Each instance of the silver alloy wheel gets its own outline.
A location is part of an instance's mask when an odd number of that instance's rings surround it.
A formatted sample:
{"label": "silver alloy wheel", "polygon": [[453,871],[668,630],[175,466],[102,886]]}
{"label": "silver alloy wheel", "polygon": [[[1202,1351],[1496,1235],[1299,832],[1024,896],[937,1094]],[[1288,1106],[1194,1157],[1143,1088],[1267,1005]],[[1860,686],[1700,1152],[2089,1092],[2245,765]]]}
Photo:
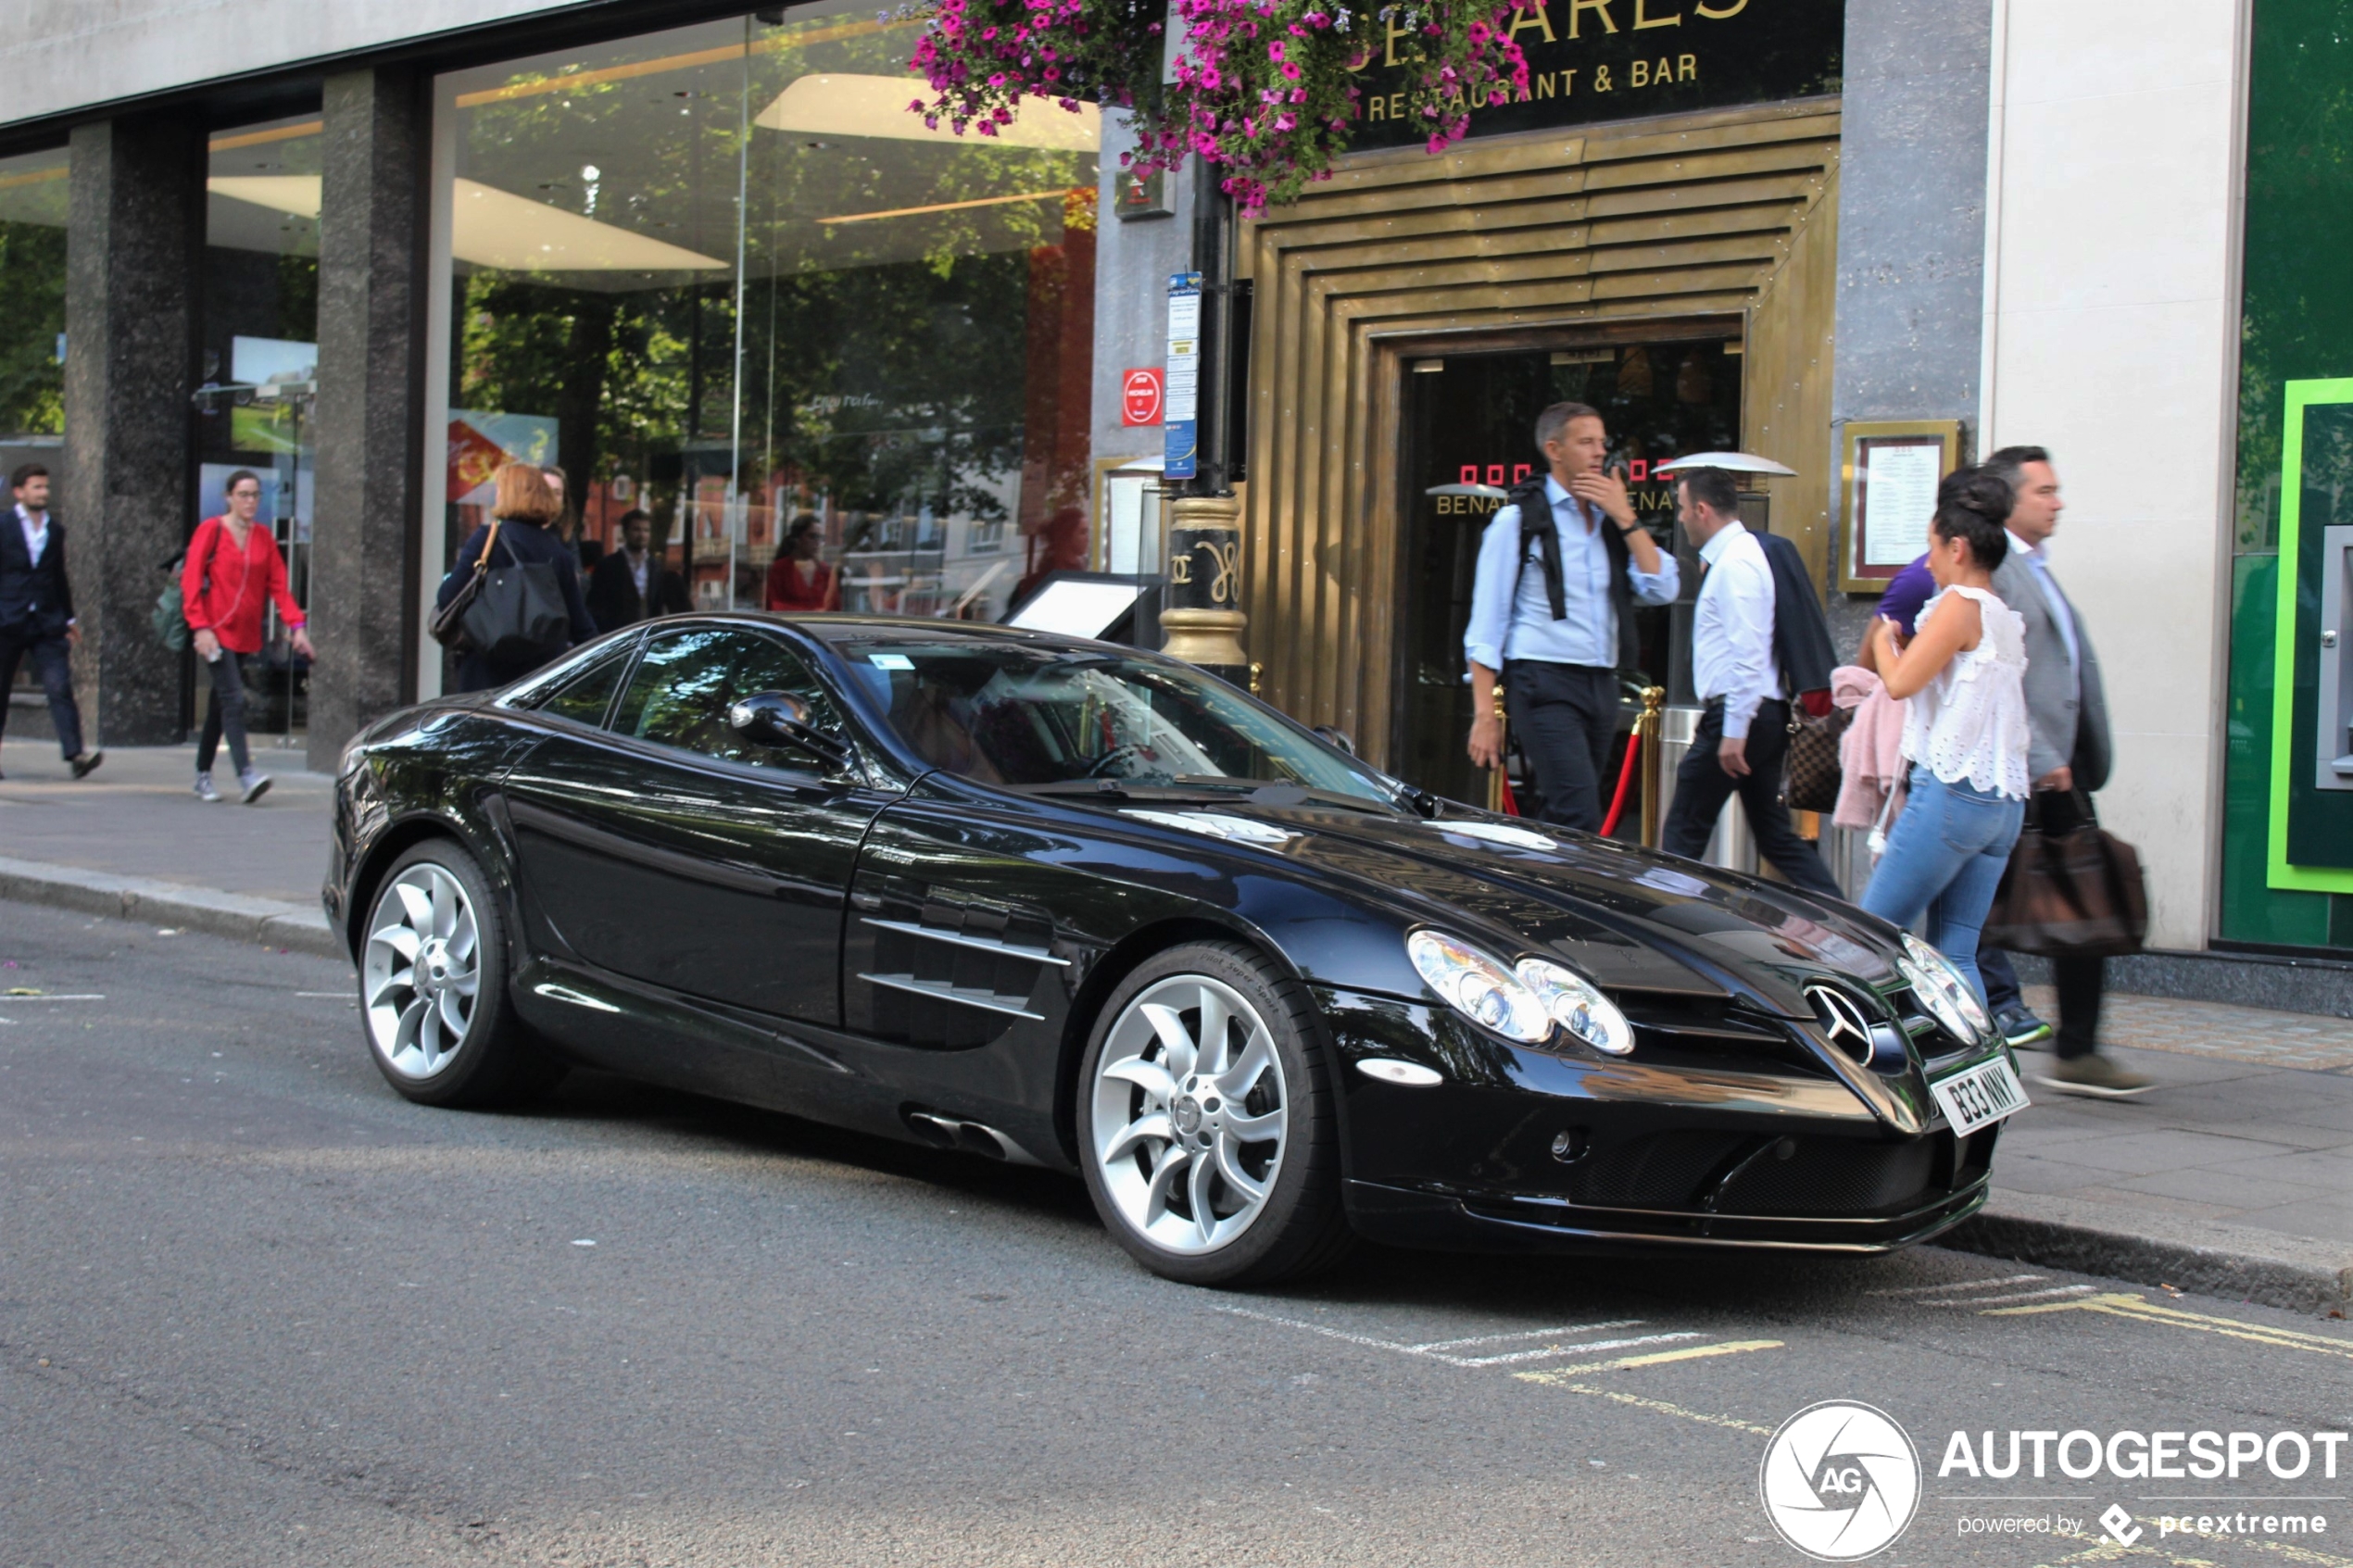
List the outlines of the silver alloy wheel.
{"label": "silver alloy wheel", "polygon": [[1090,1145],[1104,1191],[1128,1224],[1156,1246],[1176,1254],[1198,1255],[1216,1250],[1238,1239],[1262,1213],[1280,1170],[1287,1139],[1290,1099],[1273,1035],[1256,1010],[1234,989],[1206,975],[1183,973],[1154,984],[1129,1003],[1106,1035],[1091,1090]]}
{"label": "silver alloy wheel", "polygon": [[477,921],[461,884],[445,868],[427,861],[409,865],[378,896],[362,960],[362,996],[371,1044],[391,1071],[407,1079],[421,1080],[438,1073],[464,1043],[472,1020],[479,981]]}

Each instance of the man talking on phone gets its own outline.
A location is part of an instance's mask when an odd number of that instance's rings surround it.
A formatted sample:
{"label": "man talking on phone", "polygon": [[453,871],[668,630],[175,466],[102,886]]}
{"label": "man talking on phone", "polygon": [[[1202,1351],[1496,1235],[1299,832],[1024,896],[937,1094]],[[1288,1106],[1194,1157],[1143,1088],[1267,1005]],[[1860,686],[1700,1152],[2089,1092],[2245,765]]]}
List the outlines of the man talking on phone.
{"label": "man talking on phone", "polygon": [[1619,670],[1638,660],[1633,607],[1669,605],[1678,595],[1679,568],[1640,523],[1624,483],[1603,470],[1609,442],[1602,417],[1589,406],[1564,401],[1539,415],[1534,437],[1550,470],[1541,481],[1519,485],[1486,527],[1478,558],[1472,608],[1464,641],[1472,682],[1474,718],[1466,749],[1473,761],[1486,770],[1503,767],[1503,736],[1493,713],[1493,695],[1501,679],[1512,727],[1530,767],[1542,821],[1567,828],[1595,831],[1602,822],[1601,787],[1617,722]]}

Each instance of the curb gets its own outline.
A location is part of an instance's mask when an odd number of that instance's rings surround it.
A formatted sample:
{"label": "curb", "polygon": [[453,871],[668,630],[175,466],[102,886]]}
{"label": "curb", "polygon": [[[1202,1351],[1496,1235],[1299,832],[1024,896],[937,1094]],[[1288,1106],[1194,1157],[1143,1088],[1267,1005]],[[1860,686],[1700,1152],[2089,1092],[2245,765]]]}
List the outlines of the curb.
{"label": "curb", "polygon": [[348,961],[321,911],[275,900],[145,878],[125,876],[72,867],[0,858],[0,898],[175,927]]}
{"label": "curb", "polygon": [[[1996,1189],[1979,1214],[1935,1241],[1934,1245],[1979,1254],[2298,1311],[2325,1312],[2353,1304],[2353,1248],[2254,1227],[2140,1211],[2123,1215],[2115,1205]],[[2121,1229],[2119,1222],[2126,1217],[2136,1229]]]}

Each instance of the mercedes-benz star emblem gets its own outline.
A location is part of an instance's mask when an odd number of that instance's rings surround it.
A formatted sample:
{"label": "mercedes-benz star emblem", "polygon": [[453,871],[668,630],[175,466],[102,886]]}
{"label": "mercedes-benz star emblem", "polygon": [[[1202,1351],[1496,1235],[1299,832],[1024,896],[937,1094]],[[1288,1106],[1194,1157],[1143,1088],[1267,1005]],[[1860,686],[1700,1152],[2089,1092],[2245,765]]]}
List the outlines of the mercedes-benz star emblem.
{"label": "mercedes-benz star emblem", "polygon": [[1858,1062],[1869,1062],[1875,1049],[1869,1023],[1857,1002],[1842,990],[1823,984],[1808,986],[1805,992],[1818,1016],[1828,1040]]}

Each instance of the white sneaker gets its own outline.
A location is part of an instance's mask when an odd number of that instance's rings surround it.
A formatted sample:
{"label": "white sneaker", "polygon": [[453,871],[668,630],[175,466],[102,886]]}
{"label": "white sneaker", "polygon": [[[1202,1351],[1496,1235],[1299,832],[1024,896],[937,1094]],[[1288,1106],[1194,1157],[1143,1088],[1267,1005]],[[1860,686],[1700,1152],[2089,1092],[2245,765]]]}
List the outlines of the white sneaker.
{"label": "white sneaker", "polygon": [[250,805],[256,802],[271,788],[272,781],[270,777],[249,769],[239,775],[239,782],[243,791],[242,803]]}
{"label": "white sneaker", "polygon": [[218,803],[220,797],[209,772],[200,772],[195,777],[194,793],[199,800],[208,803]]}

